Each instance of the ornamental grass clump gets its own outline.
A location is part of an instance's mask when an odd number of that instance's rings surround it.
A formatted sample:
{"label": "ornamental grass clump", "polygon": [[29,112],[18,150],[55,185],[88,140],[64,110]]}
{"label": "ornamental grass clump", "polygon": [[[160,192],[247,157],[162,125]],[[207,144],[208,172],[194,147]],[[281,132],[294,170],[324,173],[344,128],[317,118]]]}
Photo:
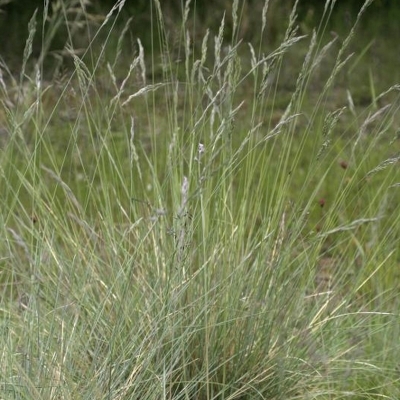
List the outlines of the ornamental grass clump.
{"label": "ornamental grass clump", "polygon": [[[126,51],[132,19],[120,23],[126,4],[120,0],[100,22],[83,53],[74,47],[74,29],[95,20],[82,3],[58,1],[50,13],[48,1],[43,12],[57,19],[70,35],[64,49],[73,66],[69,71],[56,68],[51,82],[43,79],[47,57],[47,18],[40,29],[33,14],[18,81],[2,61],[0,80],[3,110],[0,117],[8,132],[0,155],[1,212],[1,320],[0,391],[5,398],[38,399],[277,399],[398,398],[398,346],[399,174],[397,169],[399,88],[395,81],[365,107],[355,107],[350,88],[343,86],[359,24],[371,1],[366,1],[344,39],[328,37],[325,30],[335,3],[327,0],[318,28],[305,35],[299,29],[296,3],[276,44],[269,40],[270,12],[279,12],[279,6],[267,0],[260,9],[259,40],[251,45],[240,38],[246,9],[236,0],[215,31],[196,25],[196,5],[189,0],[182,5],[181,27],[173,30],[161,1],[152,1],[151,43],[140,37],[132,42],[133,51]],[[35,30],[42,30],[43,52],[36,61],[30,56]]]}

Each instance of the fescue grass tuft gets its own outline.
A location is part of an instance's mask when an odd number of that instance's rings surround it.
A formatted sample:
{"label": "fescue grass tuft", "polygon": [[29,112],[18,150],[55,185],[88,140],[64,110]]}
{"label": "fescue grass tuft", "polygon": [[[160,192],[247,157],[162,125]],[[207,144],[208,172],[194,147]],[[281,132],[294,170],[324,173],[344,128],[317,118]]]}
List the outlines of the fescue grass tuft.
{"label": "fescue grass tuft", "polygon": [[[158,0],[153,1],[152,48],[145,48],[141,39],[135,39],[132,54],[126,54],[124,41],[131,21],[119,30],[117,20],[125,4],[120,0],[101,22],[84,52],[74,48],[74,23],[66,24],[70,10],[61,7],[70,39],[65,49],[74,69],[57,73],[53,81],[44,81],[45,53],[28,72],[37,14],[32,17],[19,80],[2,63],[0,80],[2,95],[0,169],[1,201],[1,317],[0,390],[2,398],[35,399],[339,399],[399,398],[399,317],[398,313],[400,212],[398,160],[399,85],[394,82],[380,94],[370,79],[371,102],[363,107],[354,104],[350,88],[343,87],[343,74],[354,59],[349,50],[369,1],[364,4],[346,38],[328,38],[324,31],[332,11],[328,0],[319,27],[306,34],[299,33],[296,4],[280,41],[273,49],[267,35],[268,0],[260,16],[259,41],[253,45],[240,40],[241,2],[233,1],[230,36],[226,32],[227,15],[222,16],[218,32],[207,30],[199,41],[191,1],[184,2],[181,26],[172,36]],[[84,8],[79,15],[89,24],[90,16]]]}

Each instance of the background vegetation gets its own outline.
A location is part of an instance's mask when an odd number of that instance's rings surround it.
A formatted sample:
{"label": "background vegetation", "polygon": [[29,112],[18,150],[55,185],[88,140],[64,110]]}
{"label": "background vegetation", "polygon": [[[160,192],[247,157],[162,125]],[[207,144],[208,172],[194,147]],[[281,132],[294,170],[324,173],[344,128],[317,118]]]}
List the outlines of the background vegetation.
{"label": "background vegetation", "polygon": [[[136,2],[135,7],[146,6],[137,22],[134,5],[93,5],[72,1],[57,1],[13,20],[26,28],[8,30],[9,39],[1,53],[0,168],[1,201],[0,286],[0,394],[5,399],[351,399],[399,398],[399,197],[399,61],[396,50],[398,29],[396,7],[380,1],[358,5],[301,3],[292,11],[292,2],[222,2],[222,10],[168,2]],[[4,10],[10,24],[20,3],[12,2]]]}

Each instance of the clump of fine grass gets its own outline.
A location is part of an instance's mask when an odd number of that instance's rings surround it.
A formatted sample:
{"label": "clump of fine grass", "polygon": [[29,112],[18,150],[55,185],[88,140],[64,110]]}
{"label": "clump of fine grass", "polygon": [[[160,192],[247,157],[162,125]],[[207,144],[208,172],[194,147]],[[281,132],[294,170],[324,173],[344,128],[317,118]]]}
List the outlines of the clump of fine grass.
{"label": "clump of fine grass", "polygon": [[[396,119],[399,103],[396,83],[377,98],[385,104],[378,110],[368,107],[359,114],[345,103],[332,109],[329,100],[335,92],[335,80],[349,60],[347,52],[368,1],[360,11],[356,24],[339,47],[335,39],[324,44],[320,30],[307,37],[297,34],[296,7],[290,16],[282,44],[264,54],[268,0],[262,9],[259,48],[242,43],[238,37],[240,16],[238,0],[232,6],[232,41],[225,37],[225,16],[217,33],[206,32],[197,54],[192,38],[195,32],[186,29],[191,11],[190,0],[183,7],[181,37],[175,45],[184,56],[181,64],[175,62],[160,2],[154,1],[155,36],[160,42],[161,54],[149,54],[138,39],[135,53],[123,78],[115,73],[121,60],[123,36],[118,40],[115,61],[106,61],[106,40],[98,57],[79,56],[69,47],[75,68],[62,87],[53,84],[43,89],[39,64],[34,79],[28,80],[25,68],[34,31],[33,17],[18,88],[26,84],[30,96],[20,94],[16,108],[5,79],[1,79],[8,135],[1,152],[1,185],[6,189],[1,203],[2,255],[2,348],[0,373],[4,395],[21,398],[206,399],[292,399],[397,397],[398,323],[397,278],[399,224]],[[279,106],[282,84],[279,74],[287,58],[303,41],[308,47],[283,108]],[[317,97],[312,92],[312,82],[326,55],[336,51],[335,61]],[[121,11],[122,1],[109,12],[99,30],[112,30],[113,16]],[[148,78],[148,68],[154,69],[161,58],[162,79]],[[324,16],[329,17],[329,1]]]}

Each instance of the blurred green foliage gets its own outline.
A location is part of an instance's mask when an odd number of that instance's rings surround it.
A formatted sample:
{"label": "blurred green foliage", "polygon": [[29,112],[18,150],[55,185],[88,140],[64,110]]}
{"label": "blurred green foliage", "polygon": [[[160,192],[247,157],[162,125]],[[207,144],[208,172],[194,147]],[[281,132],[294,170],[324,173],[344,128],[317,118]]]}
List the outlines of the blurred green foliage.
{"label": "blurred green foliage", "polygon": [[[65,53],[66,46],[72,44],[72,48],[85,48],[104,17],[117,2],[116,0],[54,0],[49,2],[49,10],[47,21],[43,24],[43,9],[46,2],[42,0],[0,0],[0,37],[7,38],[0,41],[0,56],[11,70],[18,69],[21,62],[26,39],[28,35],[28,23],[37,8],[36,20],[37,31],[33,44],[33,59],[38,59],[45,48],[47,55],[50,51],[54,59],[60,59],[60,54]],[[221,20],[225,14],[225,37],[230,40],[232,31],[232,10],[233,0],[224,0],[217,2],[208,0],[190,2],[189,27],[193,26],[193,40],[199,42],[208,28],[214,35],[218,31]],[[156,16],[155,2],[151,0],[125,1],[121,19],[116,23],[117,31],[122,29],[128,19],[132,18],[130,29],[130,39],[133,44],[139,36],[143,44],[157,49],[156,43],[151,41],[151,23]],[[385,0],[374,0],[363,17],[363,23],[371,36],[380,35],[400,36],[400,2]],[[332,31],[339,33],[347,31],[353,24],[365,0],[355,0],[351,2],[343,0],[329,1],[330,6],[335,5],[325,29],[326,33]],[[240,28],[239,37],[257,45],[259,29],[254,28],[259,24],[264,1],[260,0],[239,1]],[[270,43],[280,41],[295,0],[271,0],[268,11],[267,34]],[[326,3],[322,0],[300,0],[298,4],[298,21],[301,34],[309,34],[314,27],[320,24]],[[186,0],[160,0],[166,27],[173,32],[179,24]],[[42,37],[52,38],[44,47]],[[86,21],[89,21],[94,30],[88,32]],[[87,28],[75,28],[80,24]],[[69,27],[64,23],[68,20]],[[75,27],[71,33],[71,26]]]}

